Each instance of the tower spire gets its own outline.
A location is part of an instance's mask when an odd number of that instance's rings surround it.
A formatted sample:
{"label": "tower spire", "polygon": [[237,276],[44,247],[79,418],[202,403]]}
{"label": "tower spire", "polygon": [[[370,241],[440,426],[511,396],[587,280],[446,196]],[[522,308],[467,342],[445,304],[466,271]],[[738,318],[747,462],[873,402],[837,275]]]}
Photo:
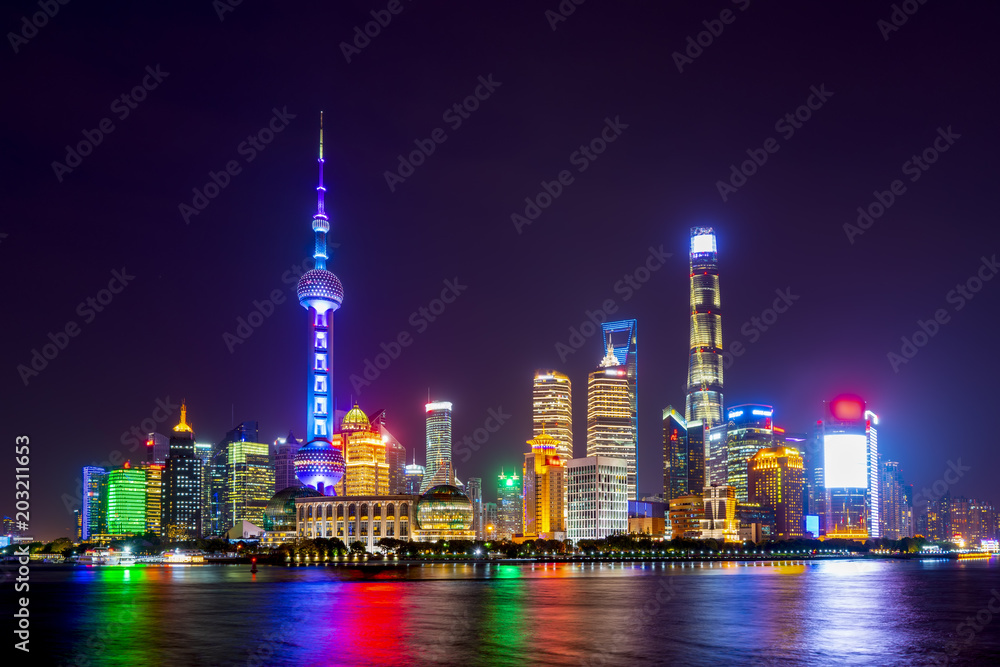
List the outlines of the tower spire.
{"label": "tower spire", "polygon": [[328,260],[326,235],[330,227],[328,218],[325,212],[325,195],[326,189],[324,185],[323,168],[324,164],[323,147],[323,113],[321,110],[320,117],[318,172],[319,179],[317,187],[317,211],[313,218],[312,227],[315,233],[314,268],[322,270],[326,270],[326,260]]}

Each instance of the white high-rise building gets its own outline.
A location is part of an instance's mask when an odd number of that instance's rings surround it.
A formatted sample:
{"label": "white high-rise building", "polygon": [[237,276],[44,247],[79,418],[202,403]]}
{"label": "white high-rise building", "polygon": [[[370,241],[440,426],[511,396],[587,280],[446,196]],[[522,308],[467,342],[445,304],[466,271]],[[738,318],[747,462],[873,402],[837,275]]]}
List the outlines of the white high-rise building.
{"label": "white high-rise building", "polygon": [[617,360],[613,348],[609,344],[608,351],[599,368],[589,374],[588,386],[587,439],[587,457],[609,457],[625,461],[628,468],[628,500],[636,499],[635,476],[637,455],[635,424],[633,417],[630,383],[626,367]]}
{"label": "white high-rise building", "polygon": [[421,483],[420,492],[422,494],[432,487],[445,484],[455,485],[454,472],[452,465],[452,402],[430,402],[425,405],[426,419],[426,467],[425,474]]}
{"label": "white high-rise building", "polygon": [[583,539],[601,539],[616,533],[628,532],[628,465],[625,460],[601,456],[591,456],[568,461],[566,465],[568,496],[568,511],[567,538],[576,542]]}

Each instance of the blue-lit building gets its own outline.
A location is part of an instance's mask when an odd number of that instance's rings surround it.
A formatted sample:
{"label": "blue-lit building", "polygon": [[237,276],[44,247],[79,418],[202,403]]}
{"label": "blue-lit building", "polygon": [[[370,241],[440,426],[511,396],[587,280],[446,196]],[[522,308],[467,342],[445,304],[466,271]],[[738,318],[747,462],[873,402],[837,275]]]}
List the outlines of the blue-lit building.
{"label": "blue-lit building", "polygon": [[331,226],[325,210],[323,175],[323,135],[321,114],[319,153],[319,183],[317,187],[317,212],[313,215],[312,227],[314,234],[314,268],[302,274],[297,286],[297,294],[300,304],[308,311],[310,320],[310,352],[307,394],[307,444],[296,453],[294,462],[296,475],[304,485],[315,488],[326,495],[332,495],[337,484],[343,478],[346,468],[343,452],[332,444],[334,406],[332,398],[332,354],[333,314],[341,305],[345,294],[340,279],[327,269],[327,234]]}
{"label": "blue-lit building", "polygon": [[87,466],[82,468],[82,495],[80,529],[81,540],[86,541],[99,534],[106,532],[106,513],[107,469],[100,467]]}
{"label": "blue-lit building", "polygon": [[734,487],[737,503],[748,503],[748,463],[759,450],[773,447],[774,435],[772,420],[773,414],[772,406],[757,404],[745,404],[730,407],[727,411],[726,442],[726,485]]}
{"label": "blue-lit building", "polygon": [[[615,372],[623,379],[627,393],[628,415],[621,415],[615,406],[609,404],[615,402],[613,398],[609,401],[601,400],[600,395],[612,396],[614,392],[600,391],[600,387],[591,382],[588,387],[588,443],[587,456],[609,456],[624,459],[628,467],[629,499],[637,499],[637,444],[638,440],[637,379],[637,319],[602,323],[602,351],[607,355],[600,365],[604,374]],[[591,419],[595,414],[599,420],[603,411],[603,420],[617,421],[623,417],[627,419],[629,428],[619,430],[626,442],[620,438],[610,447],[593,446]],[[590,396],[596,389],[598,396]],[[591,410],[596,402],[597,410]],[[615,363],[610,364],[612,356]]]}

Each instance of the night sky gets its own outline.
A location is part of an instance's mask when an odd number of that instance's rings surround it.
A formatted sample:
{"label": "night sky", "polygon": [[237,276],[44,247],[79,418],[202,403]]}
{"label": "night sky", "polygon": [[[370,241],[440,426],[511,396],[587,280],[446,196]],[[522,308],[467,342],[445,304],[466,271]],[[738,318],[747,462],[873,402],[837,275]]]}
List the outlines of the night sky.
{"label": "night sky", "polygon": [[[477,453],[456,459],[459,477],[483,476],[490,502],[500,467],[520,469],[530,432],[532,375],[536,368],[558,368],[573,380],[575,455],[585,455],[586,375],[603,357],[599,336],[562,360],[556,346],[608,299],[615,299],[615,318],[638,318],[639,488],[644,495],[662,491],[661,408],[683,405],[688,343],[688,239],[692,225],[711,225],[718,233],[725,347],[739,340],[746,350],[725,371],[725,403],[773,403],[777,425],[805,432],[820,415],[821,400],[856,392],[880,415],[880,449],[918,490],[940,478],[953,460],[970,467],[951,493],[1000,502],[995,483],[1000,454],[994,424],[1000,279],[977,283],[1000,248],[995,215],[998,160],[996,3],[903,2],[914,13],[891,23],[892,4],[717,2],[585,2],[557,22],[557,3],[318,2],[224,4],[207,0],[193,5],[69,3],[37,30],[23,28],[22,17],[41,10],[22,0],[2,12],[6,42],[0,279],[5,303],[1,473],[12,481],[14,436],[31,436],[31,533],[44,539],[73,533],[62,498],[77,493],[80,466],[146,455],[121,443],[129,430],[185,397],[198,440],[217,442],[236,421],[258,419],[263,440],[305,431],[307,316],[294,299],[292,270],[312,253],[319,111],[325,111],[327,207],[332,219],[330,268],[341,278],[347,295],[335,318],[335,387],[341,409],[354,398],[368,414],[385,407],[390,429],[422,464],[426,397],[453,401],[455,441],[482,426],[493,408],[511,416]],[[350,379],[404,331],[413,340],[368,386],[352,386]],[[887,357],[940,309],[936,334],[895,370]],[[226,337],[276,289],[283,301],[240,343]],[[530,224],[515,225],[517,215],[565,170],[566,186]],[[672,256],[630,295],[623,282],[661,248]],[[432,323],[418,314],[446,289],[446,280],[466,286]],[[37,375],[21,376],[51,335],[66,345]],[[776,289],[795,298],[764,332],[753,324],[777,298]],[[398,163],[438,131],[434,152],[410,173]],[[844,229],[879,198],[891,204],[865,228]],[[389,23],[358,49],[352,43],[374,12]],[[578,152],[603,133],[615,139],[591,159]],[[101,141],[78,160],[66,152],[86,135]],[[212,180],[228,183],[203,202],[194,194]],[[732,182],[732,168],[754,157],[763,162]],[[167,433],[179,415],[174,408],[157,430]],[[971,280],[969,299],[951,291]],[[12,491],[0,511],[14,515]]]}

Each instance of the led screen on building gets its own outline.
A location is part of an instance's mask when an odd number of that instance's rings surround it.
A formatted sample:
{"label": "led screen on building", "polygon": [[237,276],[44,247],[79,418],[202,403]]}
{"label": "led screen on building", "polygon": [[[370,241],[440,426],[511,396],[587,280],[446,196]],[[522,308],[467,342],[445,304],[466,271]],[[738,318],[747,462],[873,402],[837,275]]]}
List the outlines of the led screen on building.
{"label": "led screen on building", "polygon": [[862,434],[827,434],[824,438],[824,460],[825,488],[867,488],[868,484],[867,465],[867,437]]}
{"label": "led screen on building", "polygon": [[805,528],[805,532],[810,533],[815,538],[819,537],[819,515],[806,515],[804,518]]}

